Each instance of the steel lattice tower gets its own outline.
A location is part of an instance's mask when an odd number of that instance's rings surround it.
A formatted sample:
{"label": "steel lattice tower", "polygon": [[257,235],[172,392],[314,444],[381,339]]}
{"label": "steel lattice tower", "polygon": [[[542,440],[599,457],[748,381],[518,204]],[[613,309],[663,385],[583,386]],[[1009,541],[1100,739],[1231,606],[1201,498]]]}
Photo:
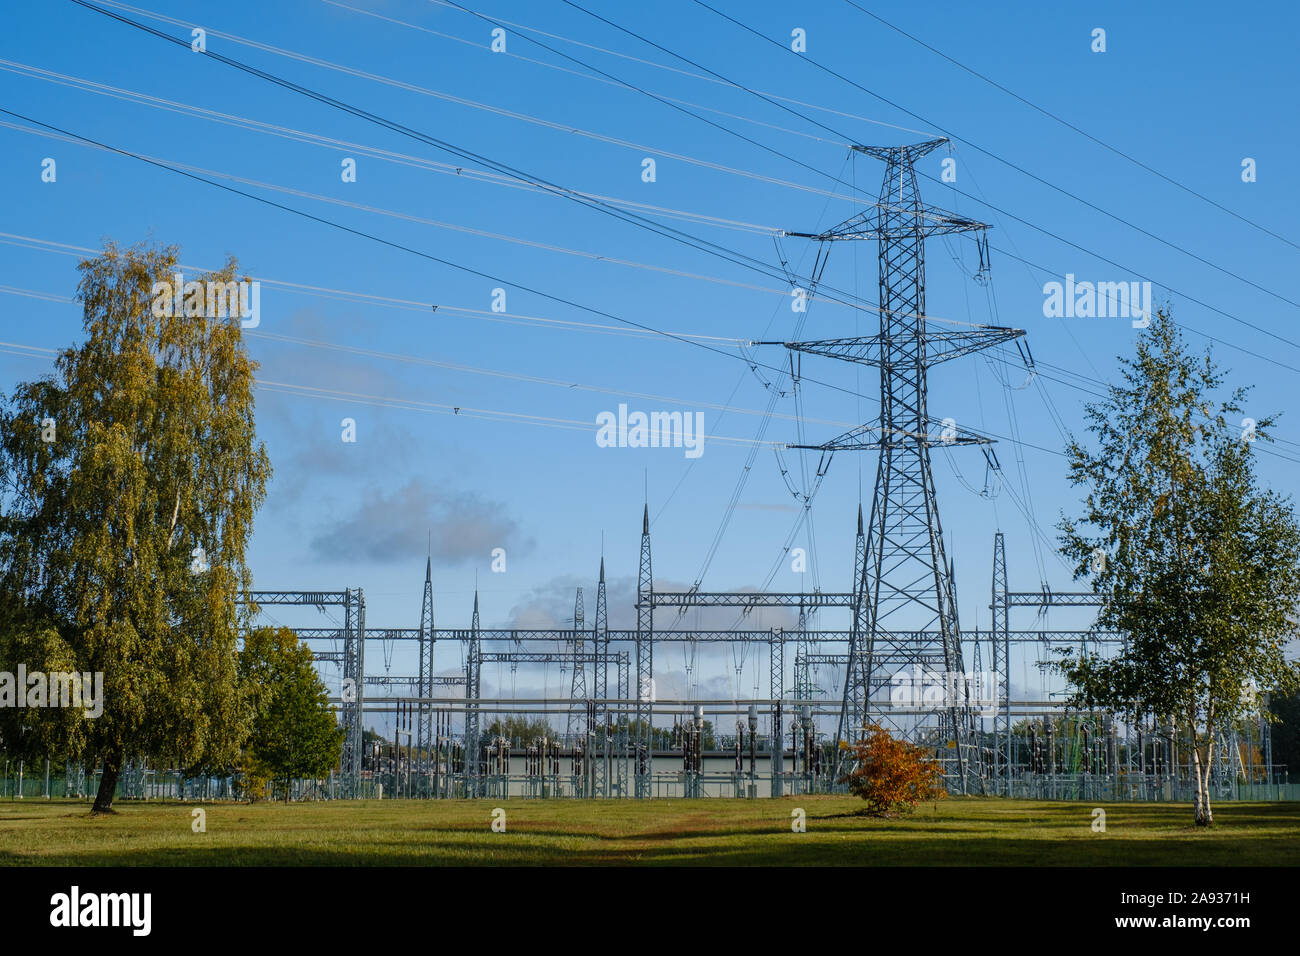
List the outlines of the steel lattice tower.
{"label": "steel lattice tower", "polygon": [[[419,678],[418,693],[422,699],[432,697],[434,665],[433,659],[434,641],[433,593],[431,575],[431,556],[426,561],[426,573],[422,601],[419,637]],[[417,727],[417,754],[432,743],[432,706],[422,700],[418,706]]]}
{"label": "steel lattice tower", "polygon": [[[931,419],[927,409],[927,370],[932,366],[1020,336],[1022,331],[988,326],[958,331],[928,331],[925,316],[925,241],[928,237],[973,231],[981,252],[981,271],[987,264],[984,224],[922,203],[916,178],[914,162],[948,141],[940,139],[909,146],[852,147],[887,164],[878,203],[821,234],[786,233],[823,242],[874,239],[878,242],[880,332],[874,336],[780,343],[791,349],[879,367],[880,371],[880,416],[878,422],[863,425],[824,444],[806,447],[824,451],[878,449],[879,457],[864,557],[854,591],[858,596],[838,738],[854,733],[870,718],[911,734],[919,728],[907,721],[888,720],[891,678],[902,670],[960,672],[964,670],[951,569],[945,553],[930,457],[932,445],[988,444],[984,437]],[[955,773],[964,791],[970,746],[965,703],[951,701],[933,708],[932,715],[911,715],[915,725],[937,717],[942,737],[955,748]]]}
{"label": "steel lattice tower", "polygon": [[341,719],[345,732],[341,761],[342,788],[346,796],[356,796],[359,791],[361,776],[364,699],[365,603],[361,589],[349,589],[344,592],[345,622]]}
{"label": "steel lattice tower", "polygon": [[[608,699],[608,684],[607,669],[609,650],[609,637],[604,559],[602,555],[600,566],[596,600],[595,621],[592,635],[595,655],[593,695],[601,701]],[[607,767],[605,760],[598,756],[594,763],[593,785],[595,794],[599,796],[609,796]],[[600,707],[608,708],[607,704],[598,705],[596,731],[600,740],[608,740],[608,720],[602,721]]]}
{"label": "steel lattice tower", "polygon": [[584,608],[583,589],[579,586],[576,591],[574,613],[573,617],[574,635],[572,646],[574,661],[571,680],[570,705],[566,729],[567,738],[572,741],[576,733],[580,733],[585,714],[578,711],[576,703],[587,699],[585,664],[580,660],[584,650]]}
{"label": "steel lattice tower", "polygon": [[807,665],[808,658],[811,653],[811,645],[807,625],[807,613],[802,604],[799,609],[797,627],[797,635],[794,697],[800,700],[812,699],[813,693],[811,685],[811,672]]}
{"label": "steel lattice tower", "polygon": [[609,648],[609,634],[604,560],[602,555],[600,566],[597,590],[593,640],[597,654],[594,675],[594,686],[593,693],[600,699],[608,698],[608,685],[607,668]]}
{"label": "steel lattice tower", "polygon": [[771,796],[778,797],[783,795],[783,725],[784,673],[785,669],[784,656],[784,634],[778,629],[774,628],[769,637],[769,695],[771,700],[770,723],[770,755]]}
{"label": "steel lattice tower", "polygon": [[[995,747],[992,772],[993,778],[999,788],[1006,786],[1006,795],[1010,797],[1010,769],[1013,764],[1009,686],[1009,609],[1005,599],[1008,587],[1004,534],[998,530],[995,535],[992,584],[992,649],[993,671],[1001,680],[997,715],[993,718]],[[1005,753],[1000,747],[1005,746]]]}
{"label": "steel lattice tower", "polygon": [[[652,729],[654,688],[653,669],[653,580],[648,512],[648,503],[644,506],[638,581],[636,648],[637,695],[632,737],[634,768],[634,788],[636,798],[641,799],[650,797],[653,768],[653,738]],[[644,771],[639,759],[640,752],[644,753]]]}
{"label": "steel lattice tower", "polygon": [[469,796],[477,796],[476,781],[479,771],[479,707],[478,702],[481,697],[481,628],[478,592],[476,587],[474,599],[471,626],[466,657],[465,759]]}

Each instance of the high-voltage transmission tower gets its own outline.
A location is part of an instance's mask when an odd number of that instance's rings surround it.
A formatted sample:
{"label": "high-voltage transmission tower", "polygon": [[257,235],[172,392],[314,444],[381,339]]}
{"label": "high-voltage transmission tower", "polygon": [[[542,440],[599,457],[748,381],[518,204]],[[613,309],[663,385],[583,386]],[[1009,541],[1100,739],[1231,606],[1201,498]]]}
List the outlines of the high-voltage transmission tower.
{"label": "high-voltage transmission tower", "polygon": [[[891,678],[902,670],[957,673],[964,671],[951,567],[945,553],[929,450],[936,445],[989,444],[988,439],[930,416],[927,407],[927,374],[930,367],[1021,336],[1021,330],[986,326],[960,330],[929,331],[925,313],[925,239],[970,231],[975,234],[983,273],[987,267],[987,225],[922,203],[913,163],[948,141],[939,139],[908,146],[852,148],[883,161],[886,168],[878,203],[824,233],[785,233],[818,241],[877,240],[879,270],[879,333],[871,336],[779,343],[792,350],[875,366],[880,370],[880,418],[820,445],[794,446],[830,452],[841,450],[879,450],[879,458],[861,578],[854,586],[858,601],[837,741],[857,732],[869,718],[910,734],[919,728],[888,720]],[[954,748],[956,778],[965,791],[969,759],[976,756],[964,702],[951,700],[935,707],[943,741]]]}

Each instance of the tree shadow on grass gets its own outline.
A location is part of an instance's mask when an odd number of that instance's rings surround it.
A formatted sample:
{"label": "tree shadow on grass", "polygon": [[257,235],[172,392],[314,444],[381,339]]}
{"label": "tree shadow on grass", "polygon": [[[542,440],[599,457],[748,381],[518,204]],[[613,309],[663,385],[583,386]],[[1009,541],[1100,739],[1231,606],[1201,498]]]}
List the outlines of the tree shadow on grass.
{"label": "tree shadow on grass", "polygon": [[313,866],[336,867],[379,866],[661,866],[684,865],[719,866],[1036,866],[1040,867],[1298,865],[1300,852],[1277,847],[1278,841],[1249,841],[1211,847],[1174,844],[1162,839],[1116,841],[1109,846],[1089,840],[1008,840],[995,837],[951,839],[920,837],[901,842],[843,841],[828,843],[793,834],[781,843],[768,839],[760,845],[699,845],[666,841],[644,846],[566,848],[515,843],[504,833],[489,843],[437,840],[420,844],[396,838],[350,849],[269,847],[252,843],[200,848],[163,847],[130,849],[113,847],[36,860],[16,853],[0,851],[0,865],[97,866]]}
{"label": "tree shadow on grass", "polygon": [[[880,821],[852,811],[807,815],[807,834],[791,834],[785,806],[774,806],[772,820],[690,812],[676,826],[667,821],[604,820],[599,831],[577,820],[569,826],[554,820],[554,808],[537,807],[539,820],[530,824],[526,805],[514,809],[508,834],[489,834],[488,820],[430,821],[411,826],[400,820],[372,820],[363,806],[317,820],[257,814],[231,807],[246,830],[228,834],[230,842],[200,844],[187,842],[126,846],[158,836],[156,831],[122,827],[114,843],[97,845],[95,839],[114,835],[114,820],[85,826],[85,838],[58,828],[89,819],[80,807],[61,812],[0,813],[0,828],[7,822],[52,822],[52,833],[32,828],[16,830],[45,842],[21,851],[7,847],[0,835],[0,865],[43,866],[458,866],[600,865],[847,866],[1025,865],[1034,866],[1298,866],[1300,857],[1300,804],[1230,804],[1219,810],[1219,824],[1207,832],[1190,824],[1191,807],[1141,804],[1107,804],[1110,833],[1091,833],[1089,808],[1082,803],[1047,807],[987,805],[994,812],[961,813],[958,803],[936,817],[923,810],[912,816]],[[164,816],[190,805],[164,807]]]}

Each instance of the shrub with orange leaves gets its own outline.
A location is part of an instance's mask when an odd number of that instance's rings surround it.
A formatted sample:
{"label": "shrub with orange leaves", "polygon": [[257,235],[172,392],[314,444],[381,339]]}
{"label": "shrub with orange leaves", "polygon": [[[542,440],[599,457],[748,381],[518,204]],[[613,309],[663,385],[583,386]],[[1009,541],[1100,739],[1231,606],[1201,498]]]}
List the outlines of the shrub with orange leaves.
{"label": "shrub with orange leaves", "polygon": [[946,792],[942,785],[943,771],[927,749],[894,739],[886,730],[874,723],[863,727],[864,736],[853,749],[854,768],[838,781],[849,784],[850,792],[867,802],[866,814],[873,816],[887,816],[893,813],[911,813],[920,802],[946,797]]}

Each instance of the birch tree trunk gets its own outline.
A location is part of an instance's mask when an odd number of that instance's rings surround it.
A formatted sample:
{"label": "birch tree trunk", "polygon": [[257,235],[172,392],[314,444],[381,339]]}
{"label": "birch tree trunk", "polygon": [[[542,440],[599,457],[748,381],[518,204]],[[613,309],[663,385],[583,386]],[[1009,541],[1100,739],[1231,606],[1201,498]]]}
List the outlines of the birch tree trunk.
{"label": "birch tree trunk", "polygon": [[1213,696],[1211,696],[1207,705],[1205,764],[1205,776],[1204,793],[1202,801],[1203,816],[1198,814],[1197,823],[1202,826],[1210,826],[1212,822],[1212,811],[1210,801],[1210,789],[1209,785],[1211,769],[1213,765],[1214,733],[1215,716]]}
{"label": "birch tree trunk", "polygon": [[1213,822],[1212,810],[1210,800],[1210,792],[1209,781],[1213,758],[1214,740],[1212,734],[1207,734],[1206,759],[1206,775],[1205,790],[1203,798],[1203,810],[1204,820],[1198,819],[1198,824],[1209,827]]}
{"label": "birch tree trunk", "polygon": [[1203,802],[1204,792],[1202,784],[1203,770],[1201,763],[1199,747],[1192,746],[1192,756],[1194,792],[1194,814],[1197,825],[1203,825]]}
{"label": "birch tree trunk", "polygon": [[[1212,711],[1207,716],[1204,746],[1192,723],[1191,744],[1195,791],[1194,798],[1195,823],[1199,826],[1209,826],[1212,822],[1212,813],[1210,803],[1210,785],[1213,745],[1213,721]],[[1194,716],[1188,719],[1194,721]]]}

